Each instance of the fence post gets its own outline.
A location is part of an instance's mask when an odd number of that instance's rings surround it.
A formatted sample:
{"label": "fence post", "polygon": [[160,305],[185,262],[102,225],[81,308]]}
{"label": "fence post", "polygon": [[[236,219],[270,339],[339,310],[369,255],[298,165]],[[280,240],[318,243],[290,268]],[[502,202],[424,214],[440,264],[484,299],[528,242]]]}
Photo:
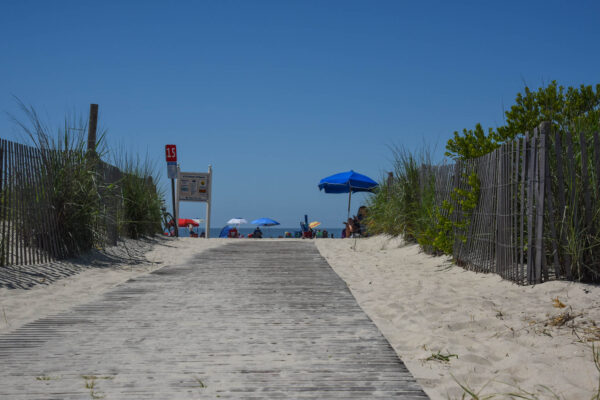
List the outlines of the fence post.
{"label": "fence post", "polygon": [[600,199],[600,143],[600,139],[598,131],[594,132],[594,152],[595,170],[596,178],[597,184],[596,182],[596,187],[598,191],[596,193],[596,199]]}
{"label": "fence post", "polygon": [[536,215],[536,257],[535,261],[536,269],[536,283],[542,283],[542,272],[543,272],[545,280],[548,280],[548,272],[545,260],[544,244],[543,239],[545,192],[546,149],[547,143],[546,139],[548,135],[550,126],[550,122],[543,122],[540,124],[539,149],[537,174],[539,181],[539,191],[537,194]]}
{"label": "fence post", "polygon": [[90,104],[90,113],[88,129],[88,152],[95,152],[96,144],[97,123],[98,117],[98,104]]}
{"label": "fence post", "polygon": [[393,172],[388,172],[387,183],[387,198],[389,201],[390,197],[390,191],[393,184]]}

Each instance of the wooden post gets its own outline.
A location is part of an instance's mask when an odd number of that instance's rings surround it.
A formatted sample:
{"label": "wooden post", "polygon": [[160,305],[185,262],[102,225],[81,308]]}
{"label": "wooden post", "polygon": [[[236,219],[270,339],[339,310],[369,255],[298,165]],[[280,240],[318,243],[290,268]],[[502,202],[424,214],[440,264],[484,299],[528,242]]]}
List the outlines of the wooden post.
{"label": "wooden post", "polygon": [[535,154],[535,150],[537,146],[536,136],[537,128],[534,129],[534,134],[530,139],[530,143],[528,151],[529,153],[527,169],[527,183],[528,187],[527,192],[527,233],[528,237],[527,246],[527,280],[529,284],[534,283],[534,267],[533,262],[535,258],[533,249],[534,245],[534,238],[533,234],[534,226],[533,222],[534,218],[534,196],[535,160],[536,162]]}
{"label": "wooden post", "polygon": [[[564,226],[565,226],[564,221],[566,209],[565,182],[563,167],[563,158],[562,138],[560,135],[558,129],[555,132],[555,144],[556,165],[558,192],[558,222]],[[571,264],[571,259],[569,254],[565,252],[564,257],[564,267],[566,278],[570,280],[572,279]],[[560,244],[559,249],[566,247],[566,236],[564,228],[560,230]]]}
{"label": "wooden post", "polygon": [[599,134],[598,132],[594,132],[594,156],[595,166],[596,182],[597,180],[596,187],[597,190],[596,195],[596,199],[600,199],[600,139]]}
{"label": "wooden post", "polygon": [[393,178],[394,180],[393,173],[394,172],[388,172],[387,183],[387,199],[389,200],[391,196],[391,193],[390,193],[393,183]]}
{"label": "wooden post", "polygon": [[211,212],[212,192],[212,178],[213,180],[212,171],[212,165],[208,165],[208,195],[206,213],[206,228],[205,237],[206,239],[210,238],[210,216]]}
{"label": "wooden post", "polygon": [[528,133],[526,133],[521,148],[522,153],[520,183],[520,189],[521,197],[519,214],[520,218],[520,247],[519,245],[520,251],[520,283],[524,283],[526,279],[526,274],[524,273],[525,267],[525,246],[524,237],[525,233],[524,226],[527,203],[526,198],[527,172],[527,159]]}
{"label": "wooden post", "polygon": [[[568,130],[566,133],[567,146],[566,163],[569,176],[568,178],[570,183],[567,187],[567,191],[570,192],[569,201],[567,206],[567,210],[571,215],[569,216],[565,215],[563,219],[563,223],[566,227],[568,223],[573,223],[574,232],[579,232],[578,214],[579,209],[576,205],[576,184],[575,161],[574,154],[572,133]],[[576,271],[572,268],[582,261],[577,258],[577,254],[574,254],[574,259],[571,259],[571,264],[567,267],[570,268],[572,274]],[[573,278],[580,279],[581,277],[581,271],[578,271],[578,276]]]}
{"label": "wooden post", "polygon": [[545,261],[543,263],[541,259],[545,258],[543,231],[544,224],[545,186],[546,143],[546,139],[549,132],[550,122],[542,122],[540,125],[540,135],[539,139],[540,144],[539,148],[538,165],[537,173],[539,182],[539,187],[537,195],[536,215],[537,219],[536,236],[536,279],[537,283],[542,283],[542,272],[544,275],[544,280],[548,280],[548,273]]}
{"label": "wooden post", "polygon": [[546,200],[548,208],[548,224],[551,230],[552,251],[553,255],[554,269],[555,276],[558,280],[560,277],[559,247],[559,239],[556,230],[556,223],[554,209],[554,203],[552,189],[552,181],[550,173],[550,157],[549,159],[550,148],[548,145],[545,157],[545,170]]}
{"label": "wooden post", "polygon": [[499,153],[498,162],[498,172],[496,180],[494,183],[497,188],[496,202],[495,223],[496,236],[495,245],[495,267],[494,272],[505,278],[503,273],[504,263],[503,257],[504,221],[504,217],[505,213],[503,201],[504,199],[504,150],[504,146],[500,146],[495,152]]}
{"label": "wooden post", "polygon": [[5,238],[6,230],[5,232],[6,220],[6,198],[7,194],[6,190],[3,191],[6,178],[4,174],[6,170],[5,164],[5,144],[4,139],[0,139],[0,193],[2,193],[2,200],[3,200],[0,204],[0,214],[2,217],[2,225],[0,241],[0,266],[6,266],[5,256],[6,252]]}
{"label": "wooden post", "polygon": [[88,130],[88,152],[91,151],[95,152],[96,146],[97,121],[98,119],[98,104],[90,104],[90,112]]}

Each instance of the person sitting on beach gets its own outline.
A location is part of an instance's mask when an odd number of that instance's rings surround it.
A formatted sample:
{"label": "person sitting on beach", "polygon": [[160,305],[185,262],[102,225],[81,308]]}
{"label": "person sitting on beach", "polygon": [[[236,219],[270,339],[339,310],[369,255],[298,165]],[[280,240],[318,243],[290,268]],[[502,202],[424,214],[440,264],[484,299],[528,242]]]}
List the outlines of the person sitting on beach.
{"label": "person sitting on beach", "polygon": [[255,231],[253,233],[253,237],[256,238],[262,238],[262,232],[259,227],[256,227]]}
{"label": "person sitting on beach", "polygon": [[352,218],[348,218],[347,222],[343,223],[346,225],[345,230],[345,238],[350,238],[352,235],[354,231],[354,221]]}
{"label": "person sitting on beach", "polygon": [[361,236],[361,228],[358,217],[356,216],[355,215],[352,221],[352,234],[354,237],[359,236]]}
{"label": "person sitting on beach", "polygon": [[228,236],[228,237],[232,238],[236,238],[239,237],[238,232],[238,230],[234,227],[229,231]]}
{"label": "person sitting on beach", "polygon": [[197,233],[195,232],[194,231],[194,226],[192,224],[188,224],[187,227],[189,232],[189,236],[192,237],[198,237]]}

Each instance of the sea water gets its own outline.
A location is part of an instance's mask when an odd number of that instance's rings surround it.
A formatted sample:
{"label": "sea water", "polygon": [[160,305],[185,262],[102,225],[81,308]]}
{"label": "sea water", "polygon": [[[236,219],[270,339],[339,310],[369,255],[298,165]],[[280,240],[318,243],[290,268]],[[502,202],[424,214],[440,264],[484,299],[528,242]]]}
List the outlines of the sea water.
{"label": "sea water", "polygon": [[[279,227],[260,227],[263,234],[263,238],[274,238],[285,237],[285,232],[290,232],[293,238],[296,231],[300,232],[300,228],[295,228],[289,227],[285,228]],[[334,238],[341,238],[341,233],[344,227],[338,228],[323,228],[319,226],[316,229],[321,231],[326,230],[330,239],[332,233]],[[256,227],[238,227],[238,232],[245,237],[254,232]],[[210,238],[218,238],[223,227],[215,228],[214,227],[210,229]],[[188,228],[179,228],[179,233],[180,237],[190,237]],[[201,226],[198,228],[194,228],[194,232],[203,232],[205,227]]]}

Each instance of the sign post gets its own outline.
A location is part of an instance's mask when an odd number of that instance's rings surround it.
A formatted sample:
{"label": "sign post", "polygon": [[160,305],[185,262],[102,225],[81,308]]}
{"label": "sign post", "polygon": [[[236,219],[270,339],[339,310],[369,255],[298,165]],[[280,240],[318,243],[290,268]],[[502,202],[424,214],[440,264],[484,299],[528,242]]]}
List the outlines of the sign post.
{"label": "sign post", "polygon": [[177,184],[178,188],[177,193],[177,202],[182,201],[205,202],[207,203],[206,228],[205,237],[210,238],[210,214],[211,198],[212,176],[212,166],[209,166],[208,172],[183,172],[179,171]]}
{"label": "sign post", "polygon": [[209,165],[208,168],[209,181],[208,182],[208,197],[206,211],[206,238],[210,238],[210,210],[211,206],[212,188],[212,165]]}
{"label": "sign post", "polygon": [[175,226],[175,236],[179,236],[178,233],[178,222],[177,207],[175,197],[175,185],[174,181],[177,176],[177,156],[176,145],[169,144],[165,146],[167,166],[168,178],[171,179],[172,198],[173,210],[173,215]]}

